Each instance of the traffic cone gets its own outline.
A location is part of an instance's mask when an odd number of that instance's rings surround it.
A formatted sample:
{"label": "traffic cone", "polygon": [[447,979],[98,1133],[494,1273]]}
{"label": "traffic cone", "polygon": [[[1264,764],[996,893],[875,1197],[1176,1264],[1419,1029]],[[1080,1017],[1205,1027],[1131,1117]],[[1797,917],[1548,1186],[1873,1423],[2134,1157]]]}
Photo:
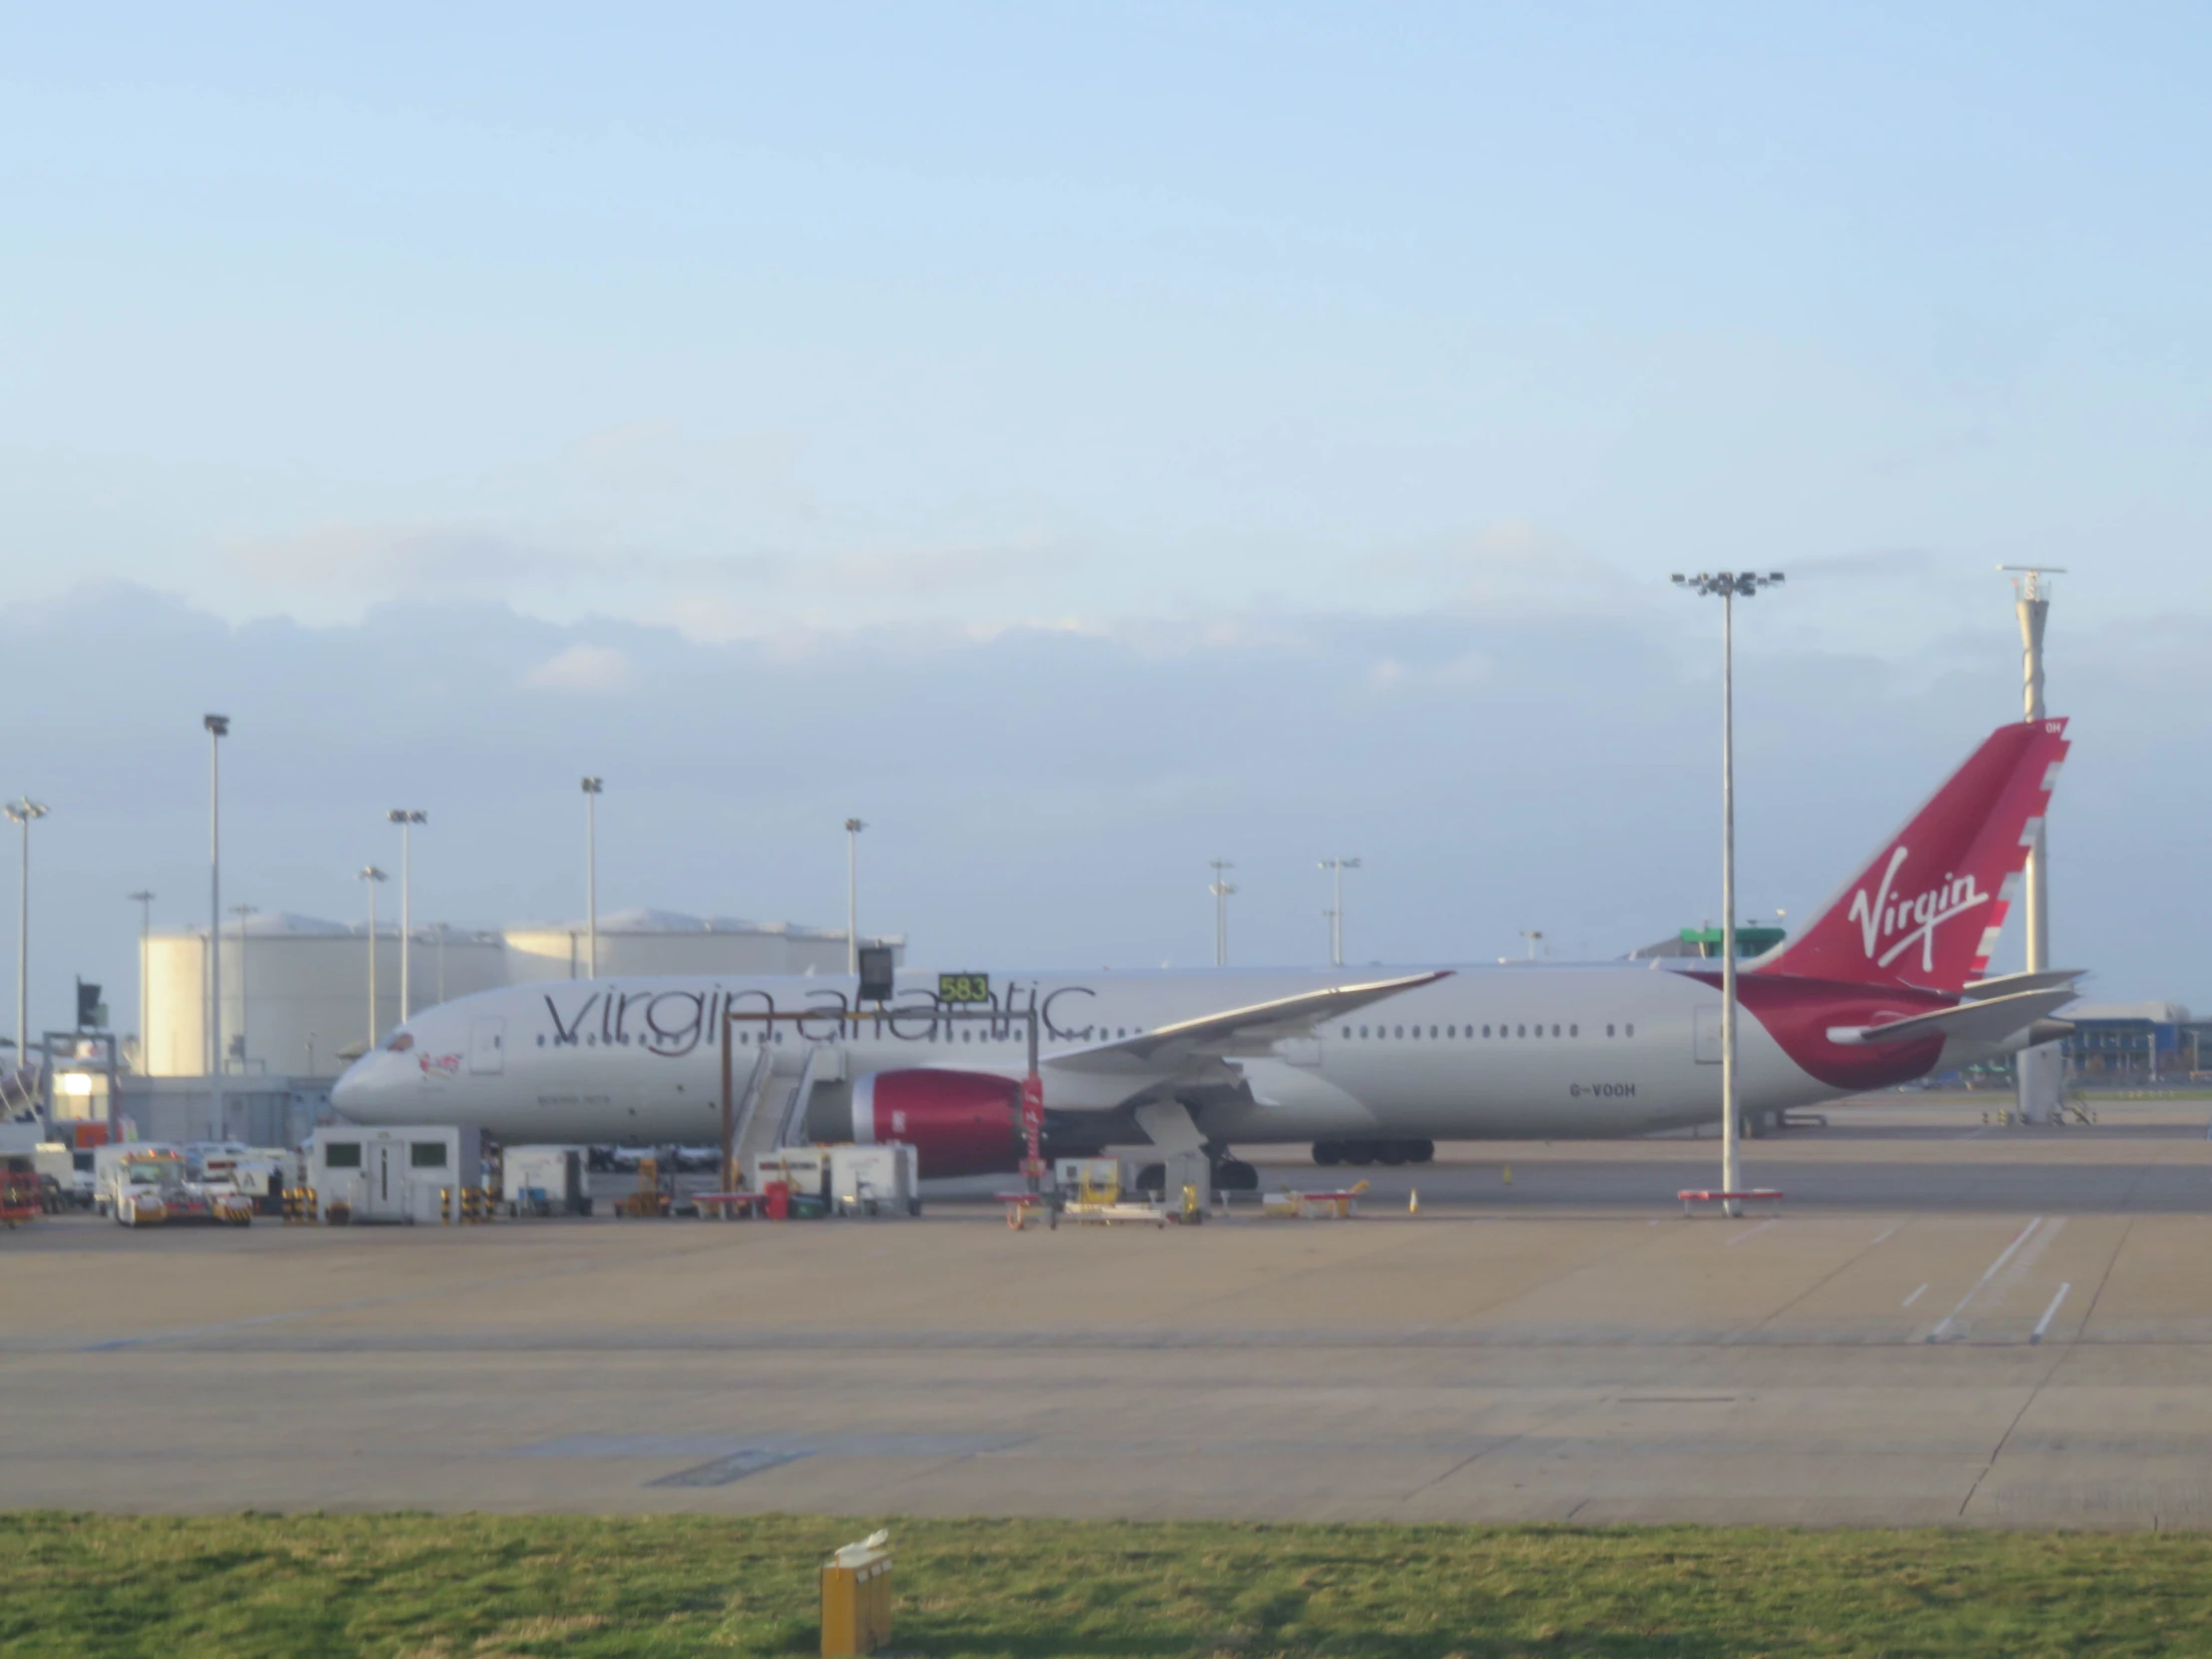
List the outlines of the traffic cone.
{"label": "traffic cone", "polygon": [[1509,1166],[1502,1166],[1502,1184],[1506,1186],[1512,1185],[1513,1179],[1512,1173]]}
{"label": "traffic cone", "polygon": [[1409,1194],[1408,1215],[1417,1215],[1419,1211],[1417,1189],[1412,1189]]}

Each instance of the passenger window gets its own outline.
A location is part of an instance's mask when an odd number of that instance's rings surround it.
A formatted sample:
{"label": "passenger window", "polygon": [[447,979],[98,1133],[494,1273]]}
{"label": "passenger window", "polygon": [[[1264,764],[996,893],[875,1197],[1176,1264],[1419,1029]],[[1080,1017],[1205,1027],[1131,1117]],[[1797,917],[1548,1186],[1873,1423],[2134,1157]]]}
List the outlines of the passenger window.
{"label": "passenger window", "polygon": [[1556,1023],[1551,1026],[1551,1034],[1555,1039],[1561,1035],[1561,1027]]}
{"label": "passenger window", "polygon": [[1635,1031],[1634,1023],[1629,1023],[1625,1025],[1625,1036],[1629,1038],[1633,1038]]}
{"label": "passenger window", "polygon": [[1431,1024],[1428,1034],[1432,1040],[1437,1036],[1437,1027]]}
{"label": "passenger window", "polygon": [[1352,1034],[1352,1027],[1349,1025],[1343,1028],[1343,1036],[1347,1039],[1351,1038]]}
{"label": "passenger window", "polygon": [[1606,1035],[1609,1039],[1616,1035],[1615,1025],[1610,1023],[1606,1027]]}
{"label": "passenger window", "polygon": [[1515,1028],[1517,1036],[1525,1037],[1527,1033],[1527,1029],[1525,1025],[1520,1025]]}
{"label": "passenger window", "polygon": [[1420,1036],[1420,1028],[1416,1023],[1411,1029],[1411,1036],[1417,1040]]}
{"label": "passenger window", "polygon": [[1481,1029],[1481,1034],[1483,1038],[1489,1038],[1491,1034],[1491,1029],[1489,1025],[1485,1024]]}
{"label": "passenger window", "polygon": [[1578,1037],[1579,1031],[1578,1024],[1569,1024],[1567,1033],[1570,1038]]}
{"label": "passenger window", "polygon": [[1456,1024],[1446,1025],[1445,1032],[1447,1038],[1453,1038],[1457,1036]]}
{"label": "passenger window", "polygon": [[1404,1029],[1402,1025],[1394,1027],[1394,1033],[1397,1038],[1402,1039],[1404,1035]]}

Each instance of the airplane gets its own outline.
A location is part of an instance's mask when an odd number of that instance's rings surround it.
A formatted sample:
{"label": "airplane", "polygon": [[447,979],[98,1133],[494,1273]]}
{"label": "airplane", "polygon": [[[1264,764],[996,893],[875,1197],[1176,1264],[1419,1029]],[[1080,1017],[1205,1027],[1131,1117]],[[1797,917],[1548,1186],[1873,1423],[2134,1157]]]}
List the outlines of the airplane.
{"label": "airplane", "polygon": [[[474,1125],[500,1141],[694,1145],[720,1139],[725,1032],[736,1079],[799,1078],[785,1120],[795,1140],[910,1143],[924,1178],[1018,1171],[1024,1151],[1021,1094],[1034,1015],[1048,1157],[1149,1142],[1166,1152],[1205,1151],[1221,1187],[1250,1190],[1257,1178],[1230,1148],[1310,1142],[1320,1163],[1426,1162],[1436,1139],[1626,1137],[1716,1121],[1720,1108],[1720,962],[1693,957],[1591,963],[935,975],[900,969],[887,996],[862,1005],[853,976],[695,976],[576,980],[489,990],[418,1013],[347,1070],[333,1087],[334,1108],[352,1122]],[[1927,1076],[2060,1035],[2079,969],[1982,977],[2067,750],[2065,721],[2044,719],[1997,728],[1795,938],[1740,966],[1739,1098],[1746,1121]]]}

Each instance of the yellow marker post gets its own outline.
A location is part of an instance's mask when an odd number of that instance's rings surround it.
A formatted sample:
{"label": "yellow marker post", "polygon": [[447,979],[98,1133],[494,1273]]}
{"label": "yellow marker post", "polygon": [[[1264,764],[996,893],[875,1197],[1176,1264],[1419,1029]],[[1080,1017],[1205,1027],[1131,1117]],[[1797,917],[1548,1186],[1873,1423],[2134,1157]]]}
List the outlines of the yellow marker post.
{"label": "yellow marker post", "polygon": [[1506,1186],[1512,1185],[1513,1181],[1512,1173],[1509,1166],[1502,1166],[1502,1184]]}
{"label": "yellow marker post", "polygon": [[1417,1215],[1419,1211],[1417,1189],[1412,1189],[1409,1194],[1408,1209],[1408,1215]]}
{"label": "yellow marker post", "polygon": [[822,1659],[851,1659],[873,1652],[887,1643],[890,1633],[892,1555],[887,1547],[888,1531],[881,1529],[860,1542],[839,1547],[822,1570]]}

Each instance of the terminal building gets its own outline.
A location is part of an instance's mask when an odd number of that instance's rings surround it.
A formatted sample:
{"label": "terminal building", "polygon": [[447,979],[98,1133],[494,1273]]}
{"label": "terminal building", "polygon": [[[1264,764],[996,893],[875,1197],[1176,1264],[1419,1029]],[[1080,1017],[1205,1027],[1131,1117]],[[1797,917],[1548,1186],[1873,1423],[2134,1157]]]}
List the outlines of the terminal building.
{"label": "terminal building", "polygon": [[2212,1021],[2195,1021],[2186,1005],[2158,1001],[2124,1004],[2076,1004],[2059,1015],[2075,1028],[2062,1042],[2067,1076],[2072,1082],[2101,1086],[2170,1084],[2204,1078],[2203,1049],[2212,1045]]}
{"label": "terminal building", "polygon": [[[206,926],[157,929],[146,940],[141,1033],[122,1045],[126,1069],[117,1080],[116,1112],[150,1140],[242,1139],[259,1144],[295,1144],[328,1111],[329,1086],[352,1059],[400,1021],[400,937],[398,925],[379,922],[374,943],[374,991],[370,986],[371,943],[365,922],[349,924],[281,912],[252,915],[221,930],[225,1122],[215,1123],[209,1077],[210,934]],[[597,928],[598,976],[842,974],[848,957],[845,930],[635,908],[600,917]],[[416,927],[405,945],[414,1011],[476,992],[524,983],[584,977],[590,973],[591,929],[582,921],[481,927],[439,923]],[[875,937],[903,960],[904,935]]]}

